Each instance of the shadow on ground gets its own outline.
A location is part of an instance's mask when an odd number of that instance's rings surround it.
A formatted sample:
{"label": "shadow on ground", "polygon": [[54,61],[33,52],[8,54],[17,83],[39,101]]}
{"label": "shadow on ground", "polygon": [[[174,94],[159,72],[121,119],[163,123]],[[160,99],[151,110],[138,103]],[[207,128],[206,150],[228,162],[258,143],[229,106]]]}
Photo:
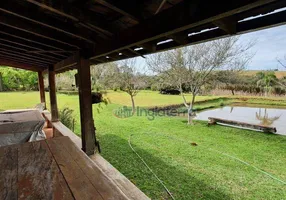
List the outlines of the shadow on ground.
{"label": "shadow on ground", "polygon": [[[116,168],[135,184],[148,196],[153,199],[171,199],[166,192],[163,187],[154,176],[130,148],[127,140],[117,136],[117,135],[106,134],[99,137],[102,145],[102,156],[106,159]],[[157,175],[166,185],[176,199],[184,200],[195,199],[210,199],[215,200],[228,199],[232,199],[231,197],[213,186],[194,177],[182,171],[175,166],[172,166],[155,156],[140,148],[136,147],[136,145],[132,144],[138,154],[139,153]],[[115,145],[118,148],[114,148]]]}

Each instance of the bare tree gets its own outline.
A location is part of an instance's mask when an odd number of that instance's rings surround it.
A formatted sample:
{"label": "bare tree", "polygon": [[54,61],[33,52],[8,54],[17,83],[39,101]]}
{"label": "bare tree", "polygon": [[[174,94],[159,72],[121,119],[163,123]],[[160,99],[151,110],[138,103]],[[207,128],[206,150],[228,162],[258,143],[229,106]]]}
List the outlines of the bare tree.
{"label": "bare tree", "polygon": [[286,56],[285,54],[284,59],[277,59],[278,63],[286,69]]}
{"label": "bare tree", "polygon": [[[206,84],[209,77],[216,70],[239,70],[245,67],[245,65],[249,62],[253,55],[249,53],[249,49],[255,44],[251,43],[243,45],[238,42],[239,37],[228,37],[230,38],[223,39],[201,44],[185,47],[162,53],[152,55],[148,57],[147,63],[150,69],[154,72],[162,75],[165,79],[166,83],[177,87],[182,97],[184,104],[188,110],[188,124],[192,124],[193,108],[196,96],[199,94],[203,85]],[[188,87],[192,95],[192,100],[188,103],[183,92],[183,86]]]}
{"label": "bare tree", "polygon": [[[283,59],[277,59],[277,60],[280,65],[286,69],[286,54]],[[284,77],[279,81],[277,82],[280,86],[285,87],[286,87],[286,77]]]}
{"label": "bare tree", "polygon": [[135,110],[135,104],[134,97],[137,95],[141,88],[143,88],[145,84],[144,80],[143,80],[141,75],[138,71],[138,66],[137,61],[134,57],[133,59],[128,59],[120,62],[120,68],[119,66],[120,71],[118,79],[119,82],[120,80],[121,89],[129,95],[130,95],[131,100],[132,104],[132,111],[134,114]]}

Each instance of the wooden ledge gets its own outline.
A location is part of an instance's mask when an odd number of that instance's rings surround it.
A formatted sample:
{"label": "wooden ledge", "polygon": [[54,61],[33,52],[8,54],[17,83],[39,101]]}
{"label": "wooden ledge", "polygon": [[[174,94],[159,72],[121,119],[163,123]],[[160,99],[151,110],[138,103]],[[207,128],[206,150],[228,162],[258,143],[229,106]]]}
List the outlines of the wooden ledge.
{"label": "wooden ledge", "polygon": [[[98,153],[90,156],[89,157],[93,162],[95,166],[99,169],[111,180],[112,180],[115,185],[125,194],[128,199],[133,200],[150,200],[150,198],[148,197],[140,190],[129,180],[115,168],[99,154]],[[51,115],[48,111],[44,111],[43,114],[46,119],[47,120],[52,124],[55,131],[56,131],[55,136],[55,137],[60,136],[67,136],[75,143],[77,147],[81,149],[82,145],[81,140],[81,138],[74,133],[63,124],[60,122],[51,122]]]}

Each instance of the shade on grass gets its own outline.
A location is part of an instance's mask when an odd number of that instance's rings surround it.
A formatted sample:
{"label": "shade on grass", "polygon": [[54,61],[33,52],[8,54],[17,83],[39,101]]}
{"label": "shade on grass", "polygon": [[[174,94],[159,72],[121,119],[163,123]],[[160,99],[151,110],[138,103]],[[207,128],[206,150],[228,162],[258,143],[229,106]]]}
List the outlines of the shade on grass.
{"label": "shade on grass", "polygon": [[[219,126],[207,127],[205,122],[196,121],[194,126],[188,126],[183,118],[157,117],[152,121],[143,116],[134,116],[129,118],[121,119],[114,117],[112,113],[119,105],[111,104],[97,112],[97,106],[94,106],[94,114],[98,137],[101,145],[102,155],[149,196],[153,199],[169,199],[163,188],[128,146],[129,135],[133,134],[131,142],[135,149],[143,158],[152,169],[164,182],[176,199],[285,199],[286,193],[286,186],[279,182],[249,166],[218,152],[222,152],[231,155],[265,171],[282,180],[286,181],[286,136],[270,135],[262,133]],[[37,103],[39,98],[38,93],[0,93],[0,109],[25,108],[33,106]],[[75,110],[76,119],[79,119],[78,104],[78,96],[58,95],[59,107],[69,106]],[[196,142],[199,146],[191,146],[192,142]],[[78,134],[80,129],[77,127]]]}

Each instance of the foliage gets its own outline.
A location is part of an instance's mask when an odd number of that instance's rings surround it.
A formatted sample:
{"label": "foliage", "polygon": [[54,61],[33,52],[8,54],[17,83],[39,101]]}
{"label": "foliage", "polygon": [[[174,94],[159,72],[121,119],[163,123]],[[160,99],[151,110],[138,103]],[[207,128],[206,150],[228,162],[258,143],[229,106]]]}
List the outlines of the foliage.
{"label": "foliage", "polygon": [[20,69],[16,69],[8,67],[0,67],[0,72],[2,75],[2,79],[4,90],[7,91],[24,90],[22,91],[37,90],[38,88],[38,79],[37,74],[38,73]]}
{"label": "foliage", "polygon": [[[112,116],[112,111],[120,106],[115,104],[110,104],[99,114],[93,112],[97,130],[97,136],[100,141],[102,156],[152,199],[167,199],[164,189],[129,148],[128,141],[130,134],[134,134],[131,141],[134,148],[170,190],[176,199],[184,200],[195,199],[212,199],[216,200],[227,199],[285,199],[286,192],[284,185],[259,172],[253,168],[217,152],[222,152],[239,158],[285,181],[286,159],[286,141],[285,136],[273,135],[250,131],[219,126],[207,127],[205,122],[195,121],[196,126],[186,126],[183,118],[158,117],[151,121],[144,117],[135,116],[127,119],[119,119]],[[12,109],[32,107],[38,102],[38,92],[19,93],[9,93],[0,93],[0,109]],[[161,95],[157,92],[143,91],[137,95],[137,104],[141,106],[156,105],[180,103],[180,96]],[[59,94],[58,98],[59,106],[69,106],[74,111],[77,120],[79,117],[78,97]],[[107,94],[113,102],[128,105],[128,94],[121,92],[111,92]],[[199,146],[193,147],[190,142],[195,142]],[[214,97],[199,97],[200,100]],[[283,98],[274,98],[280,101],[274,101],[280,103]],[[79,124],[74,128],[79,132]],[[267,101],[262,99],[261,104]],[[95,109],[99,105],[93,105]]]}
{"label": "foliage", "polygon": [[67,71],[63,73],[60,73],[56,75],[56,85],[58,90],[64,90],[69,91],[76,90],[75,83],[75,74],[77,73],[76,70],[71,70],[73,71]]}
{"label": "foliage", "polygon": [[62,123],[67,127],[72,130],[74,129],[75,120],[74,119],[73,114],[74,110],[67,107],[63,107],[65,108],[59,110],[59,118]]}
{"label": "foliage", "polygon": [[[228,38],[210,42],[177,49],[174,50],[156,54],[150,56],[147,62],[151,70],[159,75],[163,79],[165,83],[177,88],[180,91],[183,101],[189,112],[188,116],[189,116],[188,124],[192,124],[192,111],[196,96],[204,89],[207,89],[211,82],[215,70],[224,70],[235,71],[243,69],[252,57],[248,50],[254,45],[250,43],[242,46],[238,41],[238,37],[230,37]],[[183,85],[192,93],[192,99],[190,103],[188,103],[183,92]]]}
{"label": "foliage", "polygon": [[136,62],[136,59],[128,59],[121,62],[121,66],[119,68],[119,72],[117,76],[118,77],[118,81],[120,84],[120,89],[125,92],[130,96],[132,104],[132,108],[133,114],[135,111],[135,102],[134,97],[139,93],[140,89],[143,89],[146,84],[144,78],[143,79],[144,76],[139,73],[136,69],[138,68],[138,66]]}
{"label": "foliage", "polygon": [[120,86],[119,82],[118,81],[119,68],[117,64],[118,63],[112,62],[108,63],[107,63],[91,66],[92,88],[95,91],[105,90],[110,89],[117,90]]}

